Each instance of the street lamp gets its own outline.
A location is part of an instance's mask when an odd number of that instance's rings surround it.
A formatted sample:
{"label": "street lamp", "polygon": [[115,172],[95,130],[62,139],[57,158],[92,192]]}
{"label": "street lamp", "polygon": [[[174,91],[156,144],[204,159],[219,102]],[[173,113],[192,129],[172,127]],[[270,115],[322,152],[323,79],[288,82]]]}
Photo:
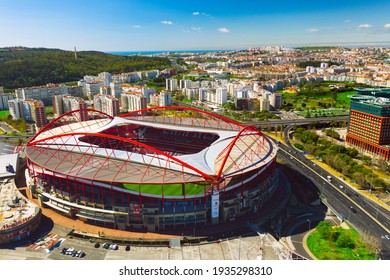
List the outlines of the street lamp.
{"label": "street lamp", "polygon": [[311,228],[311,222],[308,218],[307,221],[309,224],[309,232]]}

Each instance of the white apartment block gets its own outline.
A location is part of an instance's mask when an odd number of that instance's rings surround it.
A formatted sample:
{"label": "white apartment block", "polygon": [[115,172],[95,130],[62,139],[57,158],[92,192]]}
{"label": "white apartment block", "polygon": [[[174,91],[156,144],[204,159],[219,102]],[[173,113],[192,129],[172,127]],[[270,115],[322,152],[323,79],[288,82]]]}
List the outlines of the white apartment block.
{"label": "white apartment block", "polygon": [[120,111],[119,108],[119,100],[116,98],[110,95],[95,95],[94,98],[94,109],[100,111],[109,115],[113,117],[118,116]]}
{"label": "white apartment block", "polygon": [[150,98],[151,94],[155,94],[156,93],[156,89],[154,88],[150,88],[142,87],[142,91],[141,91],[143,95],[147,100],[147,103],[150,103]]}
{"label": "white apartment block", "polygon": [[187,79],[183,79],[181,80],[180,81],[180,86],[179,84],[180,89],[187,89],[192,87],[192,81]]}
{"label": "white apartment block", "polygon": [[112,75],[108,72],[102,72],[98,74],[98,80],[105,86],[109,86],[112,81]]}
{"label": "white apartment block", "polygon": [[166,79],[166,90],[169,91],[176,91],[178,89],[177,80],[177,79],[172,78],[170,79]]}
{"label": "white apartment block", "polygon": [[207,89],[203,88],[199,88],[199,101],[205,101],[207,98]]}
{"label": "white apartment block", "polygon": [[172,104],[172,100],[171,93],[167,92],[160,92],[160,96],[159,105],[162,106],[171,106]]}
{"label": "white apartment block", "polygon": [[237,90],[235,93],[235,98],[238,99],[244,99],[248,98],[248,91],[246,90]]}
{"label": "white apartment block", "polygon": [[[83,99],[79,97],[68,96],[64,96],[62,100],[63,102],[63,107],[64,113],[65,113],[76,110],[85,110],[87,109],[87,105]],[[80,121],[84,121],[88,119],[88,112],[86,111],[80,111],[82,112],[75,113],[74,116]]]}
{"label": "white apartment block", "polygon": [[47,122],[44,105],[42,101],[34,100],[26,100],[14,99],[8,101],[9,105],[10,113],[13,119],[24,119],[28,121],[33,121],[38,128],[42,128]]}
{"label": "white apartment block", "polygon": [[282,106],[282,94],[280,93],[274,93],[269,96],[270,105],[275,109],[280,109]]}
{"label": "white apartment block", "polygon": [[110,85],[111,91],[111,95],[114,97],[119,99],[122,93],[122,84],[120,83],[111,82]]}
{"label": "white apartment block", "polygon": [[225,88],[217,88],[216,91],[216,101],[215,103],[221,106],[227,103],[227,89]]}
{"label": "white apartment block", "polygon": [[135,93],[131,94],[122,94],[121,97],[121,108],[122,112],[136,111],[139,110],[147,108],[147,101],[146,97],[143,96],[142,93]]}
{"label": "white apartment block", "polygon": [[102,95],[112,95],[111,91],[111,87],[109,86],[102,85],[101,87],[100,85],[99,94]]}
{"label": "white apartment block", "polygon": [[87,96],[89,100],[93,100],[93,96],[100,93],[100,87],[99,83],[95,82],[90,82],[92,83],[86,83],[85,87],[86,89],[86,96]]}
{"label": "white apartment block", "polygon": [[197,88],[186,88],[185,90],[185,94],[186,98],[192,100],[199,99],[199,90],[201,89]]}
{"label": "white apartment block", "polygon": [[68,95],[69,91],[67,86],[48,84],[50,85],[36,87],[24,88],[16,89],[15,92],[17,99],[26,100],[32,99],[34,100],[38,100],[42,101],[45,105],[52,105],[52,97],[56,95],[64,95],[62,94]]}
{"label": "white apartment block", "polygon": [[262,97],[260,98],[259,99],[260,103],[260,107],[259,110],[262,111],[269,111],[270,107],[270,101],[267,99]]}
{"label": "white apartment block", "polygon": [[7,110],[9,109],[9,105],[8,101],[11,100],[15,99],[15,94],[9,94],[1,93],[0,96],[0,110]]}

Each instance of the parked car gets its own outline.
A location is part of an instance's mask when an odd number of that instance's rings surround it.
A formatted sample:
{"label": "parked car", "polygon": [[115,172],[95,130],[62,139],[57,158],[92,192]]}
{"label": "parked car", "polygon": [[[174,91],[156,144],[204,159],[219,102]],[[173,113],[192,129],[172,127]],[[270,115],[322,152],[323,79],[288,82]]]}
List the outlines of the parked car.
{"label": "parked car", "polygon": [[116,244],[111,244],[109,247],[109,249],[114,250],[118,250],[118,245]]}

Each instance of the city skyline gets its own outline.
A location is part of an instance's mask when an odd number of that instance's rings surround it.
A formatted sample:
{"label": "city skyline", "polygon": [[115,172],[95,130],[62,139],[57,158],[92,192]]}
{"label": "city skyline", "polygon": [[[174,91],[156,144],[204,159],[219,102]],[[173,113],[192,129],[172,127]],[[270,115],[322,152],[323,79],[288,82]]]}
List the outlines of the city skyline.
{"label": "city skyline", "polygon": [[233,49],[240,49],[270,44],[299,45],[327,44],[340,45],[357,43],[384,42],[390,44],[390,20],[386,11],[390,10],[390,3],[386,1],[341,1],[329,0],[326,4],[299,0],[292,5],[290,1],[280,1],[273,3],[254,2],[242,5],[232,1],[206,1],[190,2],[175,0],[168,3],[159,1],[131,1],[115,0],[108,3],[88,1],[52,1],[42,0],[36,1],[20,0],[16,1],[0,0],[0,38],[0,47],[18,46],[56,48],[71,50],[76,46],[77,50],[122,51],[194,50]]}

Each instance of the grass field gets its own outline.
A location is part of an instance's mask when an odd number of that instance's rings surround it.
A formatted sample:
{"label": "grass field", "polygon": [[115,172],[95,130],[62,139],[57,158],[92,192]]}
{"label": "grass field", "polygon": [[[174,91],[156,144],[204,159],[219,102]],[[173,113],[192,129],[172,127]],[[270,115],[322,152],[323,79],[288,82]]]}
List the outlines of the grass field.
{"label": "grass field", "polygon": [[283,103],[289,103],[293,104],[294,108],[300,108],[300,110],[311,109],[311,110],[320,109],[330,108],[330,107],[334,108],[338,108],[349,109],[350,105],[350,100],[349,96],[357,94],[355,91],[349,91],[345,92],[337,93],[337,102],[334,101],[331,94],[313,95],[299,95],[287,92],[282,92],[283,96]]}
{"label": "grass field", "polygon": [[321,238],[321,235],[316,231],[310,234],[307,240],[308,247],[311,251],[318,259],[323,260],[375,260],[375,253],[367,248],[364,243],[360,242],[360,236],[355,230],[351,229],[346,229],[338,228],[334,231],[341,233],[342,231],[350,237],[355,245],[354,248],[344,247],[338,247],[335,243],[330,241],[326,239]]}
{"label": "grass field", "polygon": [[[164,196],[183,196],[183,189],[181,184],[168,184],[164,186]],[[206,185],[190,184],[185,184],[185,192],[186,196],[191,195],[203,194],[205,189],[209,186]],[[147,194],[162,195],[162,185],[145,184],[141,186],[141,192]],[[124,188],[137,192],[139,192],[139,184],[123,184]]]}
{"label": "grass field", "polygon": [[0,111],[0,119],[4,119],[3,118],[8,116],[10,114],[9,110],[4,110],[6,111]]}

